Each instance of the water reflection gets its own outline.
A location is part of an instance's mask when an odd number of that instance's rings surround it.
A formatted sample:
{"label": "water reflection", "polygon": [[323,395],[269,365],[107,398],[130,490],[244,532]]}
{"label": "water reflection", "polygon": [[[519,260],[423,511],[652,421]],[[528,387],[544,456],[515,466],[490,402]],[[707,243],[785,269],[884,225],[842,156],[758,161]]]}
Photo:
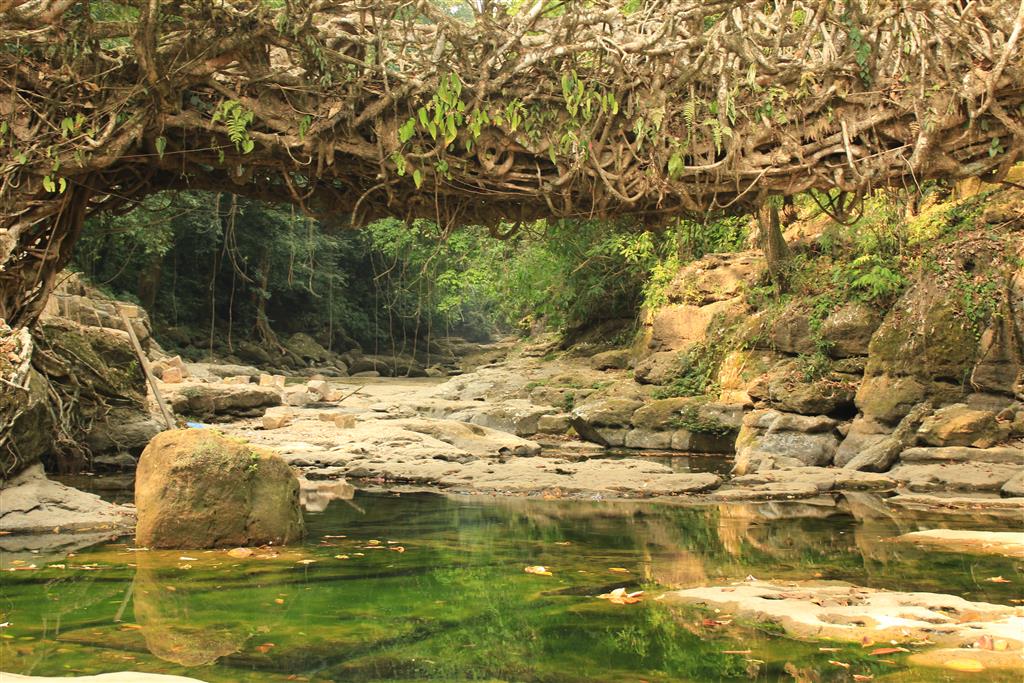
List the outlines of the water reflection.
{"label": "water reflection", "polygon": [[164,556],[151,556],[144,553],[138,553],[133,589],[135,623],[139,626],[149,652],[162,660],[186,667],[196,667],[214,663],[220,658],[240,651],[249,637],[249,625],[244,622],[245,614],[235,614],[224,612],[219,604],[210,602],[207,598],[208,586],[182,580],[181,571]]}
{"label": "water reflection", "polygon": [[[61,562],[68,568],[6,573],[0,592],[0,620],[13,623],[0,641],[0,660],[9,672],[68,675],[131,669],[193,676],[206,681],[352,680],[679,681],[734,680],[850,680],[850,672],[828,664],[829,658],[854,662],[865,675],[899,675],[903,681],[932,680],[927,671],[868,661],[858,645],[838,653],[821,654],[816,644],[787,640],[747,625],[652,600],[629,606],[614,606],[594,596],[621,585],[656,592],[744,579],[841,579],[864,585],[905,590],[936,590],[1003,604],[1021,597],[1019,562],[998,556],[972,556],[921,549],[887,540],[909,530],[945,525],[967,528],[1006,528],[1006,519],[980,514],[952,517],[893,510],[873,494],[856,494],[795,502],[702,507],[636,502],[595,503],[467,496],[365,494],[318,483],[308,489],[310,536],[305,547],[280,551],[265,549],[248,558],[233,558],[223,551],[165,552],[131,551],[126,544],[99,546]],[[527,565],[549,566],[551,577],[524,574]],[[1011,583],[985,583],[976,577],[1006,576]]]}

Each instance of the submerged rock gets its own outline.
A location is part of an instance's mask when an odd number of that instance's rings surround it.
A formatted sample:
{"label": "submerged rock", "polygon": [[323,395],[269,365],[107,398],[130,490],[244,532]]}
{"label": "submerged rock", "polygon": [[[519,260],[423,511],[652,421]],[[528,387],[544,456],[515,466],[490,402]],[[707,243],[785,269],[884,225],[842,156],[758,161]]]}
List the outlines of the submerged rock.
{"label": "submerged rock", "polygon": [[1005,640],[1009,649],[1020,652],[1024,636],[1024,608],[969,601],[953,595],[933,593],[893,592],[835,582],[809,582],[798,585],[778,585],[766,582],[750,582],[721,586],[702,587],[666,593],[665,600],[709,606],[738,618],[778,624],[788,635],[800,638],[826,638],[842,642],[926,641],[958,647],[965,643],[973,643],[983,636]]}
{"label": "submerged rock", "polygon": [[59,676],[34,676],[5,673],[0,673],[0,683],[66,683],[71,680],[80,683],[205,683],[198,679],[180,676],[137,672],[116,672],[75,677]]}
{"label": "submerged rock", "polygon": [[142,454],[137,471],[135,495],[138,514],[136,541],[139,545],[156,548],[207,548],[291,543],[303,537],[304,527],[299,500],[299,484],[291,470],[279,456],[218,434],[211,430],[176,430],[162,433],[153,439]]}
{"label": "submerged rock", "polygon": [[979,554],[1000,554],[1024,559],[1024,533],[970,530],[942,529],[933,529],[906,533],[896,538],[899,541],[916,543],[944,548],[952,551]]}

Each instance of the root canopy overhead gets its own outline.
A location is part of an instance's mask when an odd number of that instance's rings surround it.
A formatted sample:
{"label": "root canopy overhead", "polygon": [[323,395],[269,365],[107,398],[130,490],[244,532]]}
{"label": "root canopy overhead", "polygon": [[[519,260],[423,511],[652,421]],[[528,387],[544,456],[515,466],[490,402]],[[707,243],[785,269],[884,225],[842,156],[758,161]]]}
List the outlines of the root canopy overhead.
{"label": "root canopy overhead", "polygon": [[150,192],[170,188],[212,189],[296,204],[314,215],[336,214],[356,225],[386,215],[425,216],[447,223],[494,223],[546,217],[636,217],[652,224],[678,214],[751,209],[770,195],[836,189],[855,197],[881,186],[914,186],[930,178],[998,177],[1023,155],[1024,66],[1021,49],[1024,2],[921,0],[681,0],[539,3],[517,7],[487,1],[461,14],[429,2],[320,0],[298,3],[133,0],[114,4],[71,0],[0,0],[0,133],[0,315],[18,323],[34,318],[32,302],[46,298],[48,273],[65,264],[83,214],[122,209]]}

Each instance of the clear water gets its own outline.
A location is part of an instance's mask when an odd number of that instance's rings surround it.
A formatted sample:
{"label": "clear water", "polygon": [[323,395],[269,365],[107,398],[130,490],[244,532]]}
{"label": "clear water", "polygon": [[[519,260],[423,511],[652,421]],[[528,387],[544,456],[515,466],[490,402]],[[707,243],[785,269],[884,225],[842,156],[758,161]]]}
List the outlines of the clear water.
{"label": "clear water", "polygon": [[[840,579],[871,587],[949,592],[971,599],[1011,604],[1024,594],[1024,568],[1019,560],[927,550],[886,540],[904,531],[941,526],[1005,528],[1005,520],[981,516],[956,519],[920,516],[854,518],[847,501],[695,508],[646,503],[558,501],[359,492],[353,502],[333,501],[324,513],[308,515],[309,538],[303,547],[238,560],[221,551],[131,551],[130,539],[95,546],[68,557],[5,553],[6,568],[38,564],[35,570],[2,572],[0,611],[0,669],[38,675],[67,675],[129,670],[187,675],[206,681],[745,681],[851,681],[853,674],[874,675],[876,681],[1020,680],[1012,674],[965,674],[910,667],[900,655],[884,664],[856,644],[823,654],[816,643],[788,639],[752,623],[708,624],[708,613],[649,600],[633,605],[613,605],[594,596],[620,585],[649,592],[744,579]],[[527,565],[546,565],[553,576],[525,574]],[[851,663],[850,670],[828,664],[828,659]],[[1002,575],[1009,584],[984,581]]]}

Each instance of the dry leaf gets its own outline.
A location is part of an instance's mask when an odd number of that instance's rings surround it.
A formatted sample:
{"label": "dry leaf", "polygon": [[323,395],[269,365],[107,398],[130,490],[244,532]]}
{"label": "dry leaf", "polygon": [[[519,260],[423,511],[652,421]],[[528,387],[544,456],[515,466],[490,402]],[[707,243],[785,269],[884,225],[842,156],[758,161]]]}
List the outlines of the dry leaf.
{"label": "dry leaf", "polygon": [[298,564],[306,565],[314,563],[318,560],[312,559],[305,559],[297,561],[297,565]]}
{"label": "dry leaf", "polygon": [[263,654],[268,653],[271,649],[275,647],[275,643],[268,643],[270,642],[259,645],[255,649],[259,652]]}
{"label": "dry leaf", "polygon": [[885,648],[879,648],[872,650],[869,654],[873,656],[885,655],[897,653],[902,652],[910,652],[906,648],[898,647],[887,647]]}
{"label": "dry leaf", "polygon": [[828,663],[837,666],[847,669],[849,669],[851,665],[847,663],[835,660],[829,660]]}
{"label": "dry leaf", "polygon": [[276,598],[274,601],[275,603],[279,605],[283,605],[285,601],[284,600],[280,598]]}
{"label": "dry leaf", "polygon": [[247,548],[241,547],[240,547],[229,550],[227,553],[230,557],[242,559],[247,558],[253,555],[253,550]]}
{"label": "dry leaf", "polygon": [[1010,580],[1006,579],[1000,576],[991,577],[984,580],[988,582],[999,583],[1010,583]]}
{"label": "dry leaf", "polygon": [[628,573],[631,571],[627,569],[620,567],[610,567],[609,571],[617,573]]}
{"label": "dry leaf", "polygon": [[368,545],[373,546],[380,545],[381,541],[374,539],[370,539],[372,540],[367,541]]}
{"label": "dry leaf", "polygon": [[180,556],[178,561],[196,561],[199,559],[197,558],[187,556]]}
{"label": "dry leaf", "polygon": [[402,553],[406,552],[404,546],[399,545],[397,546],[393,546],[388,548],[388,549],[396,552]]}
{"label": "dry leaf", "polygon": [[961,659],[955,659],[947,660],[944,664],[945,668],[963,672],[980,672],[985,669],[984,665],[979,661],[974,659],[963,658]]}
{"label": "dry leaf", "polygon": [[837,652],[841,651],[841,648],[831,647],[820,647],[818,648],[820,652]]}
{"label": "dry leaf", "polygon": [[722,654],[735,655],[747,655],[752,654],[752,650],[725,650],[720,652]]}
{"label": "dry leaf", "polygon": [[349,559],[349,555],[340,554],[338,555],[334,555],[335,559],[345,560]]}
{"label": "dry leaf", "polygon": [[870,681],[874,679],[874,675],[854,674],[852,677],[854,681],[861,682],[866,681]]}
{"label": "dry leaf", "polygon": [[544,566],[528,566],[523,570],[527,573],[531,574],[547,576],[551,576],[553,574]]}

